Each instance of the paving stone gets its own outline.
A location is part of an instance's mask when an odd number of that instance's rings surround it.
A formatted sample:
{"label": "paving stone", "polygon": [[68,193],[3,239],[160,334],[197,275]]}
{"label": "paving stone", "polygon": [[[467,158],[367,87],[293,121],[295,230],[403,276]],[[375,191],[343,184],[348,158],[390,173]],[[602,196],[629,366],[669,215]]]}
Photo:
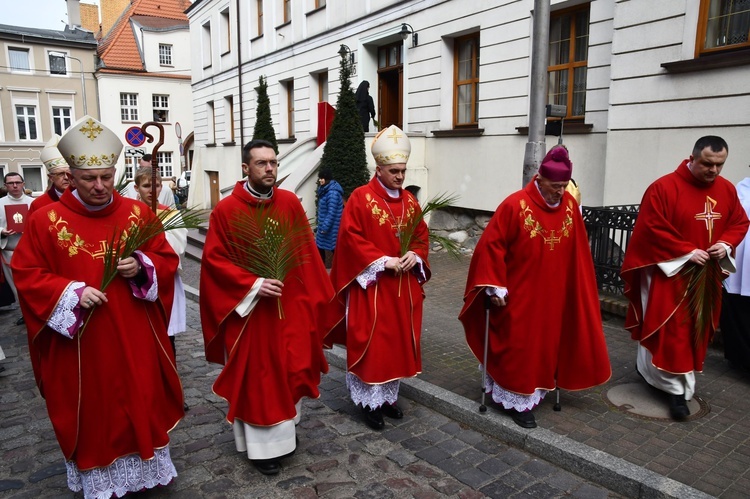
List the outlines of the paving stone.
{"label": "paving stone", "polygon": [[57,463],[49,466],[35,472],[28,478],[31,483],[35,483],[57,475],[66,475],[67,471],[66,465],[62,461]]}

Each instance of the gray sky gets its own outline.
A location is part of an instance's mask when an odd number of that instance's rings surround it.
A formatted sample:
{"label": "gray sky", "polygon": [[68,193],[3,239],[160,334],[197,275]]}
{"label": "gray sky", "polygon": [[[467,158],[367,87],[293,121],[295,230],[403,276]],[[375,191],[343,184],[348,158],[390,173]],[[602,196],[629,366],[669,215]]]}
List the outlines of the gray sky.
{"label": "gray sky", "polygon": [[[2,24],[46,29],[63,30],[67,21],[67,4],[66,0],[1,0],[2,8],[0,11],[0,24]],[[84,0],[83,3],[98,4],[98,0]]]}

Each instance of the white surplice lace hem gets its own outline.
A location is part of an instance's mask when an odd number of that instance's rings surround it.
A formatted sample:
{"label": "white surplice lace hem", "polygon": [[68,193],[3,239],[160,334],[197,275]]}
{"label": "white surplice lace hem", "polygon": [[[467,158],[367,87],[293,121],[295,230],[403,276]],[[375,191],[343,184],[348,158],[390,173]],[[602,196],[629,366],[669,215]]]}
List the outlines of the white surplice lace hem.
{"label": "white surplice lace hem", "polygon": [[384,256],[371,264],[361,273],[356,278],[356,279],[360,286],[364,289],[377,280],[377,274],[383,272],[385,269],[385,265],[389,258],[390,257]]}
{"label": "white surplice lace hem", "polygon": [[71,333],[71,329],[74,325],[76,321],[76,317],[73,310],[79,303],[79,297],[75,291],[86,285],[82,282],[73,282],[65,290],[47,324],[50,328],[63,335],[72,339],[75,333]]}
{"label": "white surplice lace hem", "polygon": [[492,399],[495,403],[500,404],[506,409],[514,409],[520,412],[531,410],[540,403],[548,392],[547,390],[537,389],[530,395],[524,395],[508,391],[504,389],[493,380],[491,376],[487,374],[487,381],[486,392],[491,394]]}
{"label": "white surplice lace hem", "polygon": [[398,393],[400,384],[400,380],[396,380],[381,384],[367,384],[361,380],[354,374],[347,372],[346,377],[347,386],[350,392],[352,400],[356,405],[368,406],[372,409],[376,409],[386,403],[391,404],[395,404],[398,398]]}
{"label": "white surplice lace hem", "polygon": [[83,490],[85,499],[109,499],[113,494],[117,497],[121,497],[130,492],[136,492],[155,487],[159,485],[166,486],[178,475],[170,457],[169,446],[160,449],[156,449],[154,458],[144,461],[137,455],[131,455],[119,458],[110,466],[84,471],[80,471],[75,463],[70,461],[66,462],[68,485],[72,491],[77,492]]}

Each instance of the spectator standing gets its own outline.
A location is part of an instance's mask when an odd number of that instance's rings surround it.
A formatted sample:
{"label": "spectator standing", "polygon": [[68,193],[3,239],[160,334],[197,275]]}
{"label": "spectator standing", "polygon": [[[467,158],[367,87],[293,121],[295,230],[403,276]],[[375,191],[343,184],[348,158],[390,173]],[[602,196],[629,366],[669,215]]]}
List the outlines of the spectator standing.
{"label": "spectator standing", "polygon": [[[736,262],[736,272],[729,275],[725,281],[723,292],[721,317],[720,323],[724,346],[724,355],[731,365],[750,372],[750,232],[748,232],[742,242],[737,246],[735,254]],[[750,177],[747,177],[738,183],[736,187],[739,199],[746,213],[750,218]]]}
{"label": "spectator standing", "polygon": [[369,91],[370,85],[367,80],[363,80],[358,87],[355,94],[355,99],[357,110],[358,110],[362,126],[364,132],[369,132],[369,127],[370,119],[374,119],[376,115],[373,98],[370,96]]}
{"label": "spectator standing", "polygon": [[331,171],[327,168],[322,168],[318,175],[318,215],[316,233],[315,239],[317,248],[324,263],[326,262],[326,251],[330,252],[332,258],[335,251],[337,237],[344,204],[343,199],[343,190],[339,183],[333,179]]}

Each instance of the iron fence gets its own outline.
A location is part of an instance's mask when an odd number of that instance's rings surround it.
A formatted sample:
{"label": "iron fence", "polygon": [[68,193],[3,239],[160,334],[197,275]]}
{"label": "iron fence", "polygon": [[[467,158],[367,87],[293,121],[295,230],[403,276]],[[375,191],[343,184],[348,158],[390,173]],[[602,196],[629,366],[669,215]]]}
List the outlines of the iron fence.
{"label": "iron fence", "polygon": [[639,209],[639,205],[622,205],[618,206],[592,207],[582,207],[582,213],[587,231],[597,279],[599,291],[615,295],[622,295],[624,291],[624,283],[620,277],[620,271],[628,242],[633,230]]}

